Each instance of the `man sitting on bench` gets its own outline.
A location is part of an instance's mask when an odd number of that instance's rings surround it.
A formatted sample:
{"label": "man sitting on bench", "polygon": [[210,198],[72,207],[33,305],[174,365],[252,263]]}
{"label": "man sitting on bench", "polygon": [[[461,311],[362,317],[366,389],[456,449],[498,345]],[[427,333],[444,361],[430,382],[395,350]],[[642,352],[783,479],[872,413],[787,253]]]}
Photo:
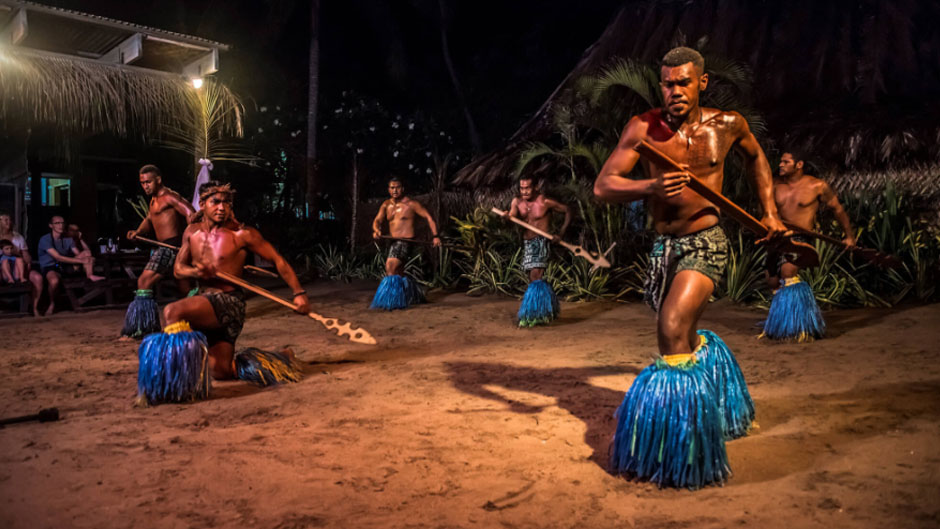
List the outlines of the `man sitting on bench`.
{"label": "man sitting on bench", "polygon": [[49,305],[44,315],[51,315],[54,311],[55,297],[63,276],[67,277],[83,274],[69,265],[80,265],[86,277],[93,281],[99,281],[106,278],[93,274],[94,258],[89,254],[83,254],[76,248],[73,240],[65,235],[65,222],[62,216],[53,216],[49,224],[51,232],[40,238],[38,248],[38,257],[40,268],[38,272],[34,270],[30,272],[30,281],[33,287],[33,311],[35,316],[40,316],[38,307],[42,292],[43,277],[48,283]]}

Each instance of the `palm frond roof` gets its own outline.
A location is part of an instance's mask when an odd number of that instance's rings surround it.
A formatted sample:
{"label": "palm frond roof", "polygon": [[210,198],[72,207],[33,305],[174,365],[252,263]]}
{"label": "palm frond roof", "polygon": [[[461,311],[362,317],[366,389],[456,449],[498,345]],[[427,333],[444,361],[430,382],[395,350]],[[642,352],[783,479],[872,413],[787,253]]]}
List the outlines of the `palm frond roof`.
{"label": "palm frond roof", "polygon": [[940,167],[937,144],[940,133],[940,109],[935,105],[900,105],[905,100],[922,103],[938,99],[940,83],[940,32],[936,32],[933,21],[940,20],[940,3],[924,0],[885,2],[877,0],[837,0],[804,4],[795,9],[775,3],[744,0],[644,0],[626,2],[592,47],[587,48],[576,65],[529,120],[522,124],[500,149],[481,156],[457,172],[454,183],[471,187],[505,187],[520,152],[528,142],[545,140],[553,134],[552,113],[567,103],[579,78],[600,73],[621,58],[653,65],[671,46],[688,45],[749,65],[755,80],[755,104],[767,120],[770,144],[781,147],[791,141],[809,146],[819,154],[819,163],[833,170],[852,171],[881,170],[912,163]]}

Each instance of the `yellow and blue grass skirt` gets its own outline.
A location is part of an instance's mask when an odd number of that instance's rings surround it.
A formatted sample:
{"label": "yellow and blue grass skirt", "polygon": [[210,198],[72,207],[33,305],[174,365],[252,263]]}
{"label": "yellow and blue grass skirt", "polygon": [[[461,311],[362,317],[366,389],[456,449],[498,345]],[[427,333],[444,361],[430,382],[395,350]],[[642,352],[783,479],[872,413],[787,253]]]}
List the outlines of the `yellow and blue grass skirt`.
{"label": "yellow and blue grass skirt", "polygon": [[405,277],[394,273],[383,278],[375,294],[369,309],[386,310],[390,311],[407,308],[409,305],[409,288]]}
{"label": "yellow and blue grass skirt", "polygon": [[235,354],[235,364],[236,378],[251,382],[262,387],[290,382],[299,382],[303,377],[303,372],[299,363],[290,355],[283,353],[266,351],[255,348],[247,348]]}
{"label": "yellow and blue grass skirt", "polygon": [[712,483],[722,483],[732,474],[727,459],[720,412],[713,384],[694,354],[682,355],[667,355],[646,368],[638,375],[615,414],[617,426],[611,447],[611,466],[613,472],[652,482],[662,487],[669,487],[696,489]]}
{"label": "yellow and blue grass skirt", "polygon": [[530,327],[547,324],[557,318],[560,312],[560,304],[550,285],[542,279],[530,282],[522,300],[517,316],[519,327]]}
{"label": "yellow and blue grass skirt", "polygon": [[775,292],[761,336],[777,340],[790,340],[800,342],[812,341],[825,335],[826,325],[810,286],[795,276],[781,281],[781,288]]}
{"label": "yellow and blue grass skirt", "polygon": [[188,402],[208,398],[210,389],[210,380],[207,343],[205,335],[197,331],[193,331],[187,322],[183,321],[166,326],[162,333],[154,333],[145,337],[139,347],[138,400],[139,404],[154,404],[174,402]]}
{"label": "yellow and blue grass skirt", "polygon": [[694,353],[715,388],[719,411],[722,417],[722,428],[725,438],[729,440],[745,436],[753,423],[755,416],[754,404],[739,366],[729,347],[714,332],[707,330],[697,330],[701,343]]}
{"label": "yellow and blue grass skirt", "polygon": [[141,338],[149,334],[159,332],[161,328],[160,321],[160,313],[156,302],[153,297],[153,291],[148,289],[135,290],[135,298],[129,305],[126,313],[122,330],[120,335],[136,338]]}

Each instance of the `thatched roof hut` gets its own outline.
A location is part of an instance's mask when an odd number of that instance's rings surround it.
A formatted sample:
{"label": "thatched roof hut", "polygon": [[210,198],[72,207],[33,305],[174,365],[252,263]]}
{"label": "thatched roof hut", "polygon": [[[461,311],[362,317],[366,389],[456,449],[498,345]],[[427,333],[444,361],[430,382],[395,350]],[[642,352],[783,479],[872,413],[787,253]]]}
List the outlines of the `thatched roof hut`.
{"label": "thatched roof hut", "polygon": [[502,149],[481,156],[459,171],[454,182],[480,192],[493,193],[507,189],[520,151],[531,141],[544,141],[553,135],[553,110],[570,104],[575,85],[583,76],[596,75],[620,57],[654,65],[667,49],[679,44],[697,45],[710,53],[747,64],[754,73],[754,103],[767,120],[769,132],[762,140],[769,150],[793,143],[809,149],[824,175],[872,173],[890,177],[907,167],[918,167],[923,172],[919,182],[940,182],[940,33],[935,31],[935,21],[940,19],[940,4],[926,0],[887,2],[875,0],[836,0],[829,2],[803,3],[798,8],[776,2],[755,2],[748,0],[635,0],[626,2],[601,35],[536,112],[507,141]]}
{"label": "thatched roof hut", "polygon": [[[114,185],[99,181],[97,173],[122,173],[126,177],[140,161],[120,154],[114,139],[133,144],[147,144],[163,138],[178,140],[180,135],[192,137],[187,126],[200,111],[204,98],[195,86],[219,69],[219,54],[228,46],[209,40],[84,13],[15,0],[0,0],[0,137],[4,146],[0,153],[0,208],[14,211],[22,228],[31,224],[44,231],[46,216],[64,213],[79,222],[92,239],[100,221],[96,206],[102,188]],[[226,116],[225,127],[237,135],[241,129],[241,105],[231,92],[215,83],[213,95],[222,99],[222,105],[234,111]],[[87,152],[95,137],[99,137],[97,152]],[[38,236],[38,230],[30,230],[29,239]]]}

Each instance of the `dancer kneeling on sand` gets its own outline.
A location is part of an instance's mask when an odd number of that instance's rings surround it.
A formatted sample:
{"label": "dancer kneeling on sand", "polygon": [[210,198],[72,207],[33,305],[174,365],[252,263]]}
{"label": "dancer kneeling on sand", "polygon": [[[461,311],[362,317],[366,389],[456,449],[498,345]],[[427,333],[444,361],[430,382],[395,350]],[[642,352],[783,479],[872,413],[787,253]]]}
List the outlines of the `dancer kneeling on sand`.
{"label": "dancer kneeling on sand", "polygon": [[273,353],[250,348],[235,353],[235,344],[245,320],[245,296],[242,290],[216,277],[216,271],[240,277],[249,251],[275,263],[280,275],[293,291],[293,302],[298,313],[306,315],[309,311],[309,301],[292,268],[257,230],[237,223],[233,218],[232,201],[235,191],[227,184],[211,181],[200,186],[200,207],[202,215],[183,234],[181,248],[174,267],[175,277],[200,281],[198,294],[167,305],[163,311],[167,324],[163,332],[148,335],[140,345],[139,358],[138,388],[140,401],[149,403],[189,401],[207,397],[209,387],[209,375],[217,379],[243,379],[263,386],[290,381],[297,381],[303,376],[298,363],[290,350]]}
{"label": "dancer kneeling on sand", "polygon": [[611,449],[612,470],[666,486],[697,488],[710,483],[721,483],[731,475],[723,439],[745,434],[755,414],[742,374],[731,352],[713,332],[697,330],[697,324],[726,265],[729,251],[727,238],[718,223],[718,212],[713,204],[686,186],[689,180],[687,172],[667,172],[644,160],[646,179],[627,178],[641,157],[634,147],[644,140],[680,163],[712,189],[720,192],[723,180],[724,161],[733,147],[742,153],[764,211],[762,223],[774,240],[785,232],[772,198],[771,170],[761,148],[741,114],[699,107],[699,95],[709,82],[700,53],[688,48],[676,48],[665,54],[660,73],[664,106],[633,117],[624,128],[619,143],[601,170],[594,187],[596,197],[612,203],[647,199],[658,236],[653,244],[645,290],[646,301],[657,313],[659,359],[638,375],[617,412],[617,428]]}
{"label": "dancer kneeling on sand", "polygon": [[[778,340],[810,341],[825,336],[825,322],[810,286],[798,277],[799,269],[793,256],[768,250],[765,261],[767,280],[774,294],[767,319],[764,323],[762,336]],[[824,181],[804,173],[804,155],[791,148],[782,155],[778,168],[778,177],[773,184],[775,201],[783,221],[803,230],[812,231],[821,204],[830,209],[845,232],[844,244],[849,248],[854,247],[856,242],[850,220],[831,187]],[[808,238],[794,236],[794,240],[810,242]]]}
{"label": "dancer kneeling on sand", "polygon": [[421,203],[404,195],[403,181],[397,177],[392,177],[388,183],[389,198],[383,202],[373,222],[373,237],[377,240],[382,238],[382,224],[387,218],[392,239],[398,239],[391,244],[386,262],[386,275],[380,284],[374,296],[370,308],[388,310],[404,309],[411,305],[425,302],[424,294],[417,282],[405,275],[404,267],[413,250],[413,244],[405,239],[413,239],[415,232],[415,217],[419,216],[425,219],[433,236],[432,247],[440,247],[441,243],[436,223],[431,215]]}
{"label": "dancer kneeling on sand", "polygon": [[[127,233],[127,238],[132,241],[139,235],[147,234],[152,231],[158,241],[178,247],[189,218],[195,213],[193,207],[176,192],[163,185],[161,171],[154,165],[144,165],[139,172],[139,181],[142,189],[151,198],[147,215],[136,230],[132,230]],[[152,251],[149,261],[138,278],[135,298],[128,307],[121,333],[122,338],[140,338],[146,335],[160,330],[160,319],[158,307],[153,295],[153,287],[166,276],[172,275],[177,251],[164,247],[158,247]],[[189,290],[189,280],[179,278],[177,282],[180,293],[184,296]]]}
{"label": "dancer kneeling on sand", "polygon": [[550,240],[527,229],[524,234],[524,253],[522,267],[529,277],[530,282],[522,300],[517,316],[519,327],[530,327],[547,324],[556,318],[560,311],[558,300],[552,288],[543,278],[550,256],[550,242],[559,242],[571,221],[571,212],[567,206],[546,196],[540,191],[537,180],[531,177],[524,177],[519,180],[519,195],[512,200],[511,206],[505,217],[516,217],[548,233],[552,210],[565,215],[561,230]]}

